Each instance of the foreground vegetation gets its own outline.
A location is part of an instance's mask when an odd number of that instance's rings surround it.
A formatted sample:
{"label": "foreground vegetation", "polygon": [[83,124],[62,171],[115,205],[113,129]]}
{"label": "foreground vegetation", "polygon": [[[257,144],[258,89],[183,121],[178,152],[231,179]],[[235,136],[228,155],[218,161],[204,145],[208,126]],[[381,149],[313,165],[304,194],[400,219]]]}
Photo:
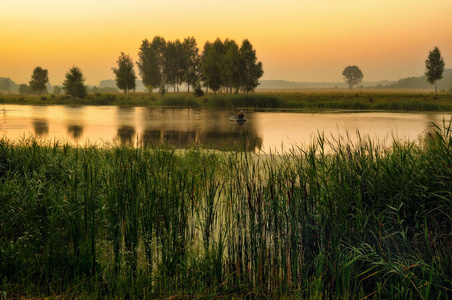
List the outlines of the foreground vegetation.
{"label": "foreground vegetation", "polygon": [[400,111],[452,111],[452,93],[437,94],[427,93],[363,92],[345,92],[307,93],[295,92],[244,94],[221,94],[217,95],[209,94],[200,98],[188,93],[176,94],[167,94],[163,97],[158,94],[140,93],[130,94],[127,98],[122,94],[90,94],[83,99],[66,96],[45,95],[41,96],[33,95],[6,95],[0,96],[0,103],[39,105],[120,105],[143,106],[167,106],[190,107],[221,108],[277,109],[329,110],[333,109],[352,110],[377,110]]}
{"label": "foreground vegetation", "polygon": [[448,299],[452,284],[451,237],[452,197],[452,130],[450,124],[427,135],[424,141],[413,143],[395,142],[390,149],[363,138],[356,145],[341,139],[330,144],[321,136],[308,148],[281,155],[260,155],[244,152],[211,152],[195,148],[183,151],[166,148],[91,147],[75,148],[57,143],[41,144],[32,139],[15,142],[0,139],[0,297],[76,297],[115,298],[268,297],[311,298]]}

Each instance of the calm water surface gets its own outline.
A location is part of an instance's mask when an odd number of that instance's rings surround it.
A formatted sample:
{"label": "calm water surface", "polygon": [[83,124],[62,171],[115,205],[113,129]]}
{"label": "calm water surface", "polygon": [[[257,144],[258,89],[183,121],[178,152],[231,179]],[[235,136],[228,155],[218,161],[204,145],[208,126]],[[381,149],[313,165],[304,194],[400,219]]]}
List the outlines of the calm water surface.
{"label": "calm water surface", "polygon": [[101,145],[107,143],[136,145],[168,143],[178,148],[185,148],[197,144],[213,149],[227,150],[237,146],[252,151],[286,151],[295,146],[305,147],[320,133],[324,133],[325,137],[330,139],[348,135],[353,142],[357,140],[357,131],[364,136],[387,143],[394,138],[415,140],[432,127],[432,123],[442,124],[443,120],[449,121],[452,113],[400,113],[366,112],[352,113],[348,112],[296,113],[270,112],[245,112],[248,121],[243,124],[232,122],[228,118],[237,111],[218,111],[198,109],[176,108],[98,106],[46,106],[0,105],[0,136],[13,140],[35,136],[43,140],[61,140],[76,145],[96,144]]}

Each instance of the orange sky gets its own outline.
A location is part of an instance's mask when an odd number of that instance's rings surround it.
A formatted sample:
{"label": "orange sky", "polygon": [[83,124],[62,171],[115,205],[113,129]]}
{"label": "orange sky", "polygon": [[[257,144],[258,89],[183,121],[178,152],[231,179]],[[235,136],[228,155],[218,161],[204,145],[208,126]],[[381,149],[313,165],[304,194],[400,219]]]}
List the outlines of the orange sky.
{"label": "orange sky", "polygon": [[213,41],[216,37],[234,39],[240,44],[243,39],[248,38],[256,49],[259,60],[263,63],[264,73],[263,79],[279,79],[295,81],[342,81],[342,70],[349,65],[358,65],[363,72],[365,81],[394,80],[404,77],[422,75],[429,50],[436,46],[441,50],[447,68],[452,68],[452,0],[446,0],[316,0],[227,0],[19,0],[9,1],[0,0],[0,77],[9,77],[17,83],[27,83],[35,66],[40,66],[49,70],[50,83],[60,85],[67,70],[74,65],[80,67],[87,79],[86,83],[98,85],[100,80],[114,78],[112,70],[121,51],[130,54],[135,62],[141,41],[159,35],[169,40],[194,36],[200,49],[207,40]]}

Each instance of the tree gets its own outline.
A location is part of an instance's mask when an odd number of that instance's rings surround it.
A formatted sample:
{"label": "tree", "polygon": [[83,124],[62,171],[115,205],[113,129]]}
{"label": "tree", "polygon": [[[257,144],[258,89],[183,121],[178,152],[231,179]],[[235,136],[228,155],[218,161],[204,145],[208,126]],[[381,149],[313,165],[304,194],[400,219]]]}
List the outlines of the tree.
{"label": "tree", "polygon": [[246,38],[242,43],[242,44],[239,50],[240,61],[239,66],[240,78],[240,82],[241,90],[246,93],[253,92],[255,88],[259,85],[258,79],[263,76],[263,72],[262,63],[257,61],[256,52],[249,41]]}
{"label": "tree", "polygon": [[136,77],[134,69],[134,65],[132,60],[129,55],[127,55],[122,52],[118,59],[117,64],[118,62],[118,68],[111,68],[117,77],[115,78],[117,87],[125,92],[127,97],[129,89],[135,89],[136,85]]}
{"label": "tree", "polygon": [[84,98],[87,94],[87,89],[85,85],[84,84],[85,79],[86,79],[83,75],[82,71],[77,67],[73,66],[65,75],[66,79],[63,83],[63,89],[65,93],[70,95],[74,97]]}
{"label": "tree", "polygon": [[4,91],[9,92],[11,91],[11,85],[9,80],[8,79],[4,79],[0,81],[0,91]]}
{"label": "tree", "polygon": [[58,95],[62,94],[61,93],[61,87],[60,87],[57,85],[54,87],[53,94]]}
{"label": "tree", "polygon": [[166,49],[164,53],[164,62],[165,60],[164,69],[164,74],[166,81],[169,85],[174,87],[174,91],[175,93],[178,82],[179,68],[178,60],[180,43],[179,39],[174,42],[168,41],[166,45]]}
{"label": "tree", "polygon": [[428,82],[435,85],[435,91],[437,94],[437,81],[441,80],[443,77],[443,73],[445,64],[438,47],[436,47],[431,51],[429,51],[429,55],[427,60],[425,61],[426,65],[426,69],[425,74],[427,78],[427,82]]}
{"label": "tree", "polygon": [[28,88],[29,87],[25,84],[20,84],[18,89],[20,94],[27,94]]}
{"label": "tree", "polygon": [[183,51],[185,58],[184,80],[187,84],[188,88],[188,92],[190,92],[190,85],[194,88],[199,85],[199,67],[200,59],[199,50],[197,46],[197,43],[194,37],[184,38],[183,47]]}
{"label": "tree", "polygon": [[226,48],[226,51],[224,59],[224,63],[225,83],[227,89],[228,89],[231,94],[234,87],[236,93],[240,88],[240,60],[239,47],[235,41],[226,39],[224,43]]}
{"label": "tree", "polygon": [[349,66],[345,68],[342,74],[344,77],[345,83],[346,81],[350,89],[353,89],[353,86],[360,83],[361,82],[363,78],[363,74],[359,67],[355,66]]}
{"label": "tree", "polygon": [[33,73],[31,77],[31,81],[29,83],[30,87],[39,94],[46,89],[46,85],[49,81],[48,75],[48,71],[47,69],[43,69],[39,66],[33,70]]}
{"label": "tree", "polygon": [[159,36],[155,36],[151,44],[147,39],[143,40],[140,50],[138,54],[139,58],[139,62],[137,64],[139,68],[139,72],[143,83],[146,87],[149,86],[148,90],[151,92],[153,88],[159,88],[164,81],[165,81],[163,72],[164,64],[164,53],[166,48],[166,44],[165,39]]}
{"label": "tree", "polygon": [[[214,95],[221,88],[222,84],[222,67],[221,62],[222,60],[221,53],[219,52],[221,40],[220,42],[218,38],[215,43],[206,42],[204,46],[203,57],[201,64],[201,69],[203,74],[204,84],[208,87],[214,91]],[[213,46],[217,43],[216,47]]]}

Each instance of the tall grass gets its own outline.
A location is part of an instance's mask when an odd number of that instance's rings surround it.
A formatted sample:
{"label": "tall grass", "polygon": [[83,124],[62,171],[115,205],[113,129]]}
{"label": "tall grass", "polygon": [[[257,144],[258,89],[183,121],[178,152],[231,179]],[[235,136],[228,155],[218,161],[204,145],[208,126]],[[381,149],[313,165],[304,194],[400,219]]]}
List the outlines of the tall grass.
{"label": "tall grass", "polygon": [[329,141],[320,136],[308,148],[297,148],[286,154],[257,155],[247,152],[217,153],[196,149],[178,151],[168,148],[91,147],[75,148],[55,142],[39,143],[32,138],[16,142],[0,139],[0,294],[9,297],[42,297],[46,296],[107,298],[204,297],[267,297],[311,298],[448,299],[452,284],[452,262],[450,257],[452,234],[452,133],[450,124],[443,124],[420,141],[412,142],[397,141],[388,149],[364,137],[354,144],[344,137]]}

